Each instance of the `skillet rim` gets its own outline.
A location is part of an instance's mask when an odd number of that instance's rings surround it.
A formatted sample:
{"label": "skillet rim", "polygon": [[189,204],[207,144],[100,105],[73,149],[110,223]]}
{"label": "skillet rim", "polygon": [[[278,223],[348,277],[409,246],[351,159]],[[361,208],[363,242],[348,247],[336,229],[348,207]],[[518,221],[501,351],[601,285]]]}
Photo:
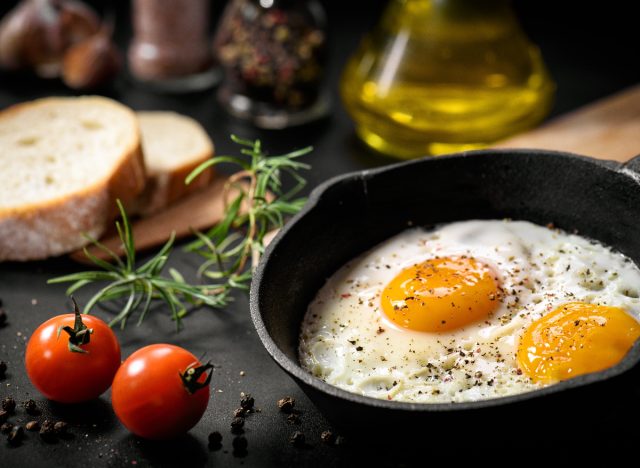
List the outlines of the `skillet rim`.
{"label": "skillet rim", "polygon": [[624,175],[630,178],[640,185],[640,174],[634,170],[636,166],[640,167],[640,155],[635,157],[624,163],[611,160],[599,159],[568,152],[538,149],[505,149],[500,148],[468,151],[395,163],[376,168],[355,171],[335,176],[321,183],[313,189],[301,211],[289,220],[268,245],[254,273],[250,289],[250,311],[252,320],[262,344],[273,360],[295,380],[329,396],[355,404],[399,412],[440,413],[475,410],[509,405],[529,400],[534,400],[580,387],[605,381],[626,373],[640,362],[640,339],[636,340],[633,346],[618,364],[600,371],[582,375],[535,390],[508,396],[465,402],[433,403],[413,403],[390,400],[385,400],[353,393],[327,383],[306,371],[297,361],[290,358],[282,351],[266,328],[260,309],[260,300],[265,270],[270,258],[280,242],[294,227],[300,220],[314,211],[325,193],[333,187],[345,181],[360,182],[366,186],[366,180],[397,169],[412,166],[417,166],[444,159],[462,159],[491,154],[516,155],[530,155],[535,154],[563,158],[570,160],[581,160]]}

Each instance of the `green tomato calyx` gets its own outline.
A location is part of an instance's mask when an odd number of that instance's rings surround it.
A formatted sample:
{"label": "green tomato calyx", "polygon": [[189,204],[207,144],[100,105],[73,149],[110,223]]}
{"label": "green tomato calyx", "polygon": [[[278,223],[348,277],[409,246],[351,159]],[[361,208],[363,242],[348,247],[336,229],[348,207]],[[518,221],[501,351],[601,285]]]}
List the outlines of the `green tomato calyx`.
{"label": "green tomato calyx", "polygon": [[[193,394],[203,388],[208,387],[212,377],[212,371],[214,367],[212,363],[208,362],[202,366],[197,363],[188,366],[184,372],[179,374],[183,384],[186,390],[189,394]],[[204,382],[199,382],[201,376],[206,373],[207,376]]]}
{"label": "green tomato calyx", "polygon": [[76,301],[72,295],[71,299],[74,305],[75,320],[73,328],[69,326],[59,327],[57,332],[58,338],[63,330],[69,335],[68,346],[70,352],[88,354],[88,351],[79,346],[89,344],[91,335],[94,330],[87,327],[82,321],[82,316]]}

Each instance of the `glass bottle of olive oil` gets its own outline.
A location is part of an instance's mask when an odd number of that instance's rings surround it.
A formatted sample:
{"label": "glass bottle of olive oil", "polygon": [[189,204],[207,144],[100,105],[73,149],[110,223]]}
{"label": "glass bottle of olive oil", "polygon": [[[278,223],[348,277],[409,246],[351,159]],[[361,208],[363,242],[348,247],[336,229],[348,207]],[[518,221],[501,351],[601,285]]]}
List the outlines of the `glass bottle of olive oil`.
{"label": "glass bottle of olive oil", "polygon": [[377,28],[364,39],[358,50],[348,63],[341,80],[341,94],[346,107],[355,122],[357,133],[367,145],[383,153],[400,158],[409,158],[479,148],[533,126],[542,120],[551,107],[555,86],[544,65],[538,48],[531,43],[520,28],[507,0],[392,0]]}

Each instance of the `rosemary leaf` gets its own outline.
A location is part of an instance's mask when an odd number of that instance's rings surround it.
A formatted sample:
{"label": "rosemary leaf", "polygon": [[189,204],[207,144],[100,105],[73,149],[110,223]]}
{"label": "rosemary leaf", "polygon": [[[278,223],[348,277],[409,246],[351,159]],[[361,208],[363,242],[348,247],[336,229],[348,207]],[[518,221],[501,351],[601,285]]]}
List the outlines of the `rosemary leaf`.
{"label": "rosemary leaf", "polygon": [[[124,261],[114,252],[93,238],[86,236],[91,243],[107,255],[114,263],[100,259],[85,249],[85,255],[100,269],[75,273],[51,279],[49,283],[72,282],[67,291],[67,295],[95,283],[106,282],[86,303],[83,313],[90,313],[97,304],[112,304],[120,309],[110,322],[110,327],[119,324],[123,329],[135,313],[139,312],[137,323],[142,323],[152,307],[154,300],[165,302],[178,330],[189,309],[185,306],[198,307],[204,305],[215,308],[226,307],[233,299],[232,294],[234,290],[248,291],[253,267],[264,250],[264,240],[266,233],[282,226],[286,215],[297,213],[305,202],[305,198],[292,198],[303,189],[306,181],[297,171],[309,169],[308,165],[295,160],[311,151],[310,147],[297,150],[287,154],[269,157],[262,149],[261,142],[242,139],[232,135],[230,139],[242,147],[239,156],[220,156],[209,159],[191,172],[184,183],[189,184],[207,169],[221,163],[237,165],[239,171],[229,177],[223,196],[226,203],[223,220],[205,233],[194,232],[196,239],[185,247],[185,251],[198,253],[204,259],[197,271],[199,277],[215,283],[189,284],[180,272],[170,267],[167,278],[163,273],[174,245],[174,234],[155,255],[140,266],[136,266],[136,256],[133,230],[122,203],[116,200],[121,219],[115,223],[124,253]],[[283,175],[291,178],[294,187],[287,192],[283,192]]]}

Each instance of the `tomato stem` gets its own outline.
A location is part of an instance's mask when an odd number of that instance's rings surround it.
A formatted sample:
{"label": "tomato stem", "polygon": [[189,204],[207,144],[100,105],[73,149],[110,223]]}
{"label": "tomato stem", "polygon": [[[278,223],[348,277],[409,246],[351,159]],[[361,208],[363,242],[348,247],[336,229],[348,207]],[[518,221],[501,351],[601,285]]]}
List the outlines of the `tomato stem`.
{"label": "tomato stem", "polygon": [[[197,391],[208,386],[212,377],[212,370],[214,366],[208,361],[205,365],[190,365],[183,373],[179,373],[181,379],[186,390],[189,394],[193,394]],[[199,382],[200,377],[207,372],[209,372],[204,382]]]}
{"label": "tomato stem", "polygon": [[93,332],[93,329],[88,328],[82,321],[81,311],[72,295],[71,299],[74,305],[74,310],[75,316],[74,327],[66,326],[58,328],[58,338],[62,330],[69,334],[68,347],[70,352],[84,353],[88,354],[87,350],[80,348],[81,345],[89,344],[90,340],[90,336]]}

